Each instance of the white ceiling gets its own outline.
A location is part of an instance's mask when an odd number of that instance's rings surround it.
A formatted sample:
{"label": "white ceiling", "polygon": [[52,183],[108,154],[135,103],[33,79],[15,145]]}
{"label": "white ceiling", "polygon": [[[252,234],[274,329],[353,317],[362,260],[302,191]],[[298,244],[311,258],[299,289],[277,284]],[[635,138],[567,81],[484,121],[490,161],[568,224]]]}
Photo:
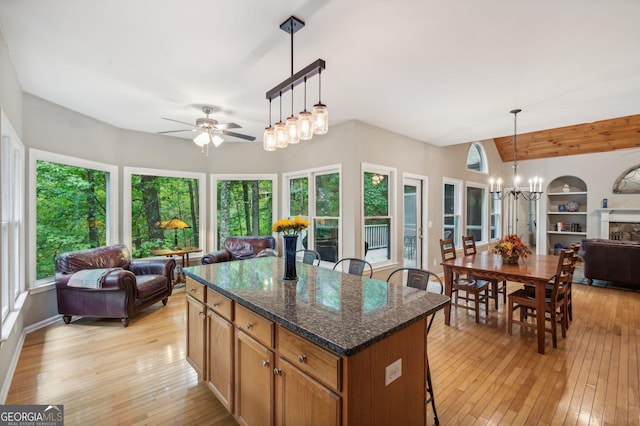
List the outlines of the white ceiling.
{"label": "white ceiling", "polygon": [[[160,118],[166,117],[191,123],[202,115],[200,105],[207,104],[215,106],[214,118],[221,122],[232,121],[242,126],[239,132],[253,134],[259,141],[269,120],[265,92],[290,75],[290,36],[278,26],[293,14],[307,23],[294,37],[294,72],[322,57],[328,65],[322,76],[322,101],[329,106],[331,124],[356,119],[436,145],[448,145],[508,135],[513,131],[511,108],[523,108],[518,118],[518,132],[540,130],[640,113],[640,0],[349,0],[111,0],[0,0],[0,26],[24,91],[118,127],[152,133],[186,127]],[[317,101],[317,76],[308,85],[308,109]],[[295,90],[295,113],[303,109],[303,90]],[[283,119],[291,113],[291,97],[284,94]],[[279,102],[274,100],[273,122],[279,117]],[[174,135],[187,138],[194,134],[187,132]]]}

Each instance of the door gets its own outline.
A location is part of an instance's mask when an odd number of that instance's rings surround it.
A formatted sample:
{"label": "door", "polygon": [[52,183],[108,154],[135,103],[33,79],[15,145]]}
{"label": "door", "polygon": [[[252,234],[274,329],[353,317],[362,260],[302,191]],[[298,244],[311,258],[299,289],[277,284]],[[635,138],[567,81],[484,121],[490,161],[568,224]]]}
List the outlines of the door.
{"label": "door", "polygon": [[403,267],[422,268],[423,226],[423,213],[422,209],[423,203],[423,187],[424,181],[420,179],[404,177],[403,182],[404,214],[403,221]]}

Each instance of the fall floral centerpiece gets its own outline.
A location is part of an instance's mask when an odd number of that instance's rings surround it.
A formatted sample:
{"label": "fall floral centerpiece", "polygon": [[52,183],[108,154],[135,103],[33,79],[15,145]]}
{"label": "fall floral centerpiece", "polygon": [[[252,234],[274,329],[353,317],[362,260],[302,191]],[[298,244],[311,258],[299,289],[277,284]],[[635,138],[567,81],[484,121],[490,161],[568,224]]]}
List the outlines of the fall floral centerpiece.
{"label": "fall floral centerpiece", "polygon": [[520,237],[516,234],[507,234],[494,245],[490,248],[490,252],[501,255],[505,263],[517,263],[520,257],[526,258],[528,254],[531,254],[531,250],[525,245]]}
{"label": "fall floral centerpiece", "polygon": [[287,281],[297,280],[297,274],[295,261],[296,255],[297,242],[298,234],[309,226],[309,221],[298,216],[297,216],[292,219],[285,218],[281,219],[274,223],[272,228],[274,232],[283,234],[285,261],[285,269],[283,279]]}

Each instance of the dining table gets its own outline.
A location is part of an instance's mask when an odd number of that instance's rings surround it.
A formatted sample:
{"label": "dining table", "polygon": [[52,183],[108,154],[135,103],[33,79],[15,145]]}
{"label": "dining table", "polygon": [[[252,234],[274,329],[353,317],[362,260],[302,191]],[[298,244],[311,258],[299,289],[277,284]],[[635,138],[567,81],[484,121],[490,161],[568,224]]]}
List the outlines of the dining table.
{"label": "dining table", "polygon": [[[470,274],[476,278],[503,280],[522,283],[528,285],[535,286],[536,312],[545,312],[545,294],[546,284],[555,277],[560,256],[553,255],[531,254],[524,258],[520,258],[516,264],[503,263],[501,255],[484,251],[478,253],[443,261],[441,265],[443,266],[445,282],[445,295],[451,298],[453,277],[457,273]],[[537,343],[537,349],[540,354],[545,354],[545,315],[536,315]],[[445,324],[450,326],[451,303],[444,308]]]}

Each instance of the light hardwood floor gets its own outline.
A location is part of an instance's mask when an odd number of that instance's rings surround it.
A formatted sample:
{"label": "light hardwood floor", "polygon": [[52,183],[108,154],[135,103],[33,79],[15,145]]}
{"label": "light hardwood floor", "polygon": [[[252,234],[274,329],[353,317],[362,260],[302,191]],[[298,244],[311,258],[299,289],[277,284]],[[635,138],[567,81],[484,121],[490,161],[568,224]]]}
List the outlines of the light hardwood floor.
{"label": "light hardwood floor", "polygon": [[[547,336],[547,354],[537,354],[535,335],[515,327],[513,336],[507,335],[505,305],[501,304],[498,313],[491,308],[489,320],[476,325],[471,312],[452,308],[452,326],[446,327],[440,312],[429,335],[429,350],[437,407],[441,424],[497,424],[640,425],[640,293],[592,287],[574,284],[574,318],[566,339],[559,338],[558,349],[553,349]],[[185,361],[185,292],[178,288],[165,308],[159,303],[133,319],[129,328],[123,328],[118,320],[81,319],[68,325],[57,323],[27,335],[6,404],[64,404],[66,425],[163,425],[236,425],[234,421]],[[509,291],[513,291],[518,285],[509,283]],[[429,405],[429,424],[433,421]]]}

